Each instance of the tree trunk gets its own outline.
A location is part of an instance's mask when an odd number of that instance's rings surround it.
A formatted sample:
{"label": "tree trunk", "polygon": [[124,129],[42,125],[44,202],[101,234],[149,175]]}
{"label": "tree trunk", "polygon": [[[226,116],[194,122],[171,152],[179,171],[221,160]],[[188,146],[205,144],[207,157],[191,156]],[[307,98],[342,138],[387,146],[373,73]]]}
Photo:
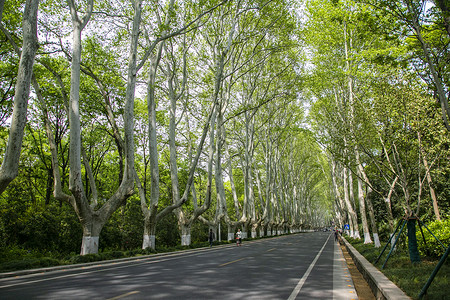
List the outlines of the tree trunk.
{"label": "tree trunk", "polygon": [[354,210],[350,201],[349,194],[348,174],[348,170],[345,166],[343,169],[343,177],[344,195],[344,199],[347,210],[348,218],[350,229],[350,237],[355,237],[355,228],[357,228],[357,221],[356,214]]}
{"label": "tree trunk", "polygon": [[379,238],[373,206],[369,196],[373,190],[371,186],[371,184],[367,175],[362,165],[361,165],[358,147],[355,147],[355,156],[358,167],[358,171],[361,177],[363,178],[366,185],[367,190],[365,198],[369,215],[372,232],[373,235],[374,245],[377,248],[381,246],[381,244]]}
{"label": "tree trunk", "polygon": [[339,227],[343,229],[344,221],[344,210],[345,204],[342,196],[341,195],[338,184],[337,170],[336,169],[337,167],[335,159],[331,159],[332,168],[331,171],[332,182],[334,190],[335,196],[335,202],[336,212],[338,213],[338,217]]}
{"label": "tree trunk", "polygon": [[422,155],[423,164],[425,168],[426,175],[427,181],[430,191],[430,195],[432,200],[433,208],[436,218],[436,220],[440,221],[441,220],[440,215],[437,199],[434,188],[433,187],[430,170],[428,163],[428,161],[424,150],[421,143],[421,135],[419,131],[418,134],[418,138],[420,151]]}
{"label": "tree trunk", "polygon": [[146,248],[155,249],[156,247],[156,243],[155,245],[156,239],[155,240],[156,234],[156,224],[154,216],[149,215],[144,217],[144,231],[142,249],[148,249]]}
{"label": "tree trunk", "polygon": [[415,218],[409,218],[407,222],[407,226],[408,232],[407,231],[408,239],[408,246],[410,258],[411,263],[417,263],[421,261],[420,256],[418,249],[418,247],[416,235],[416,226],[415,226],[417,219]]}
{"label": "tree trunk", "polygon": [[101,208],[95,211],[90,207],[83,188],[81,166],[81,129],[80,120],[79,101],[81,54],[81,32],[89,20],[93,9],[93,0],[88,3],[88,10],[83,18],[79,19],[74,3],[69,1],[70,8],[73,24],[73,44],[69,114],[70,136],[70,164],[69,189],[72,194],[72,199],[71,203],[81,222],[83,229],[83,239],[82,243],[81,254],[98,253],[98,239],[102,228],[106,222],[117,209],[134,192],[134,181],[135,177],[134,164],[134,96],[136,77],[136,60],[139,31],[141,4],[140,0],[135,2],[135,12],[128,67],[128,78],[124,111],[125,151],[125,171],[120,185],[118,189]]}
{"label": "tree trunk", "polygon": [[182,223],[181,225],[180,223],[181,235],[181,245],[184,246],[189,246],[191,243],[191,223],[187,224]]}
{"label": "tree trunk", "polygon": [[[27,109],[30,90],[31,79],[33,72],[33,66],[38,45],[37,30],[37,16],[39,0],[27,0],[23,16],[23,43],[21,52],[15,89],[13,113],[11,119],[11,125],[5,153],[0,170],[0,193],[1,195],[8,185],[18,174],[19,161],[22,145],[24,130],[27,120]],[[3,2],[1,8],[3,9]]]}
{"label": "tree trunk", "polygon": [[348,169],[348,179],[350,202],[353,209],[354,215],[352,214],[353,221],[354,227],[354,236],[352,236],[356,239],[360,239],[361,238],[360,236],[358,224],[357,212],[355,211],[356,207],[355,199],[353,189],[353,177],[352,173],[350,169]]}
{"label": "tree trunk", "polygon": [[364,235],[364,244],[368,244],[372,243],[368,224],[367,219],[366,211],[365,200],[363,189],[363,183],[361,177],[361,176],[358,171],[358,196],[360,208],[360,212],[363,229]]}
{"label": "tree trunk", "polygon": [[105,223],[106,222],[98,218],[98,215],[93,215],[87,219],[82,221],[83,234],[80,255],[93,254],[98,253],[99,245],[99,239],[100,233]]}
{"label": "tree trunk", "polygon": [[440,74],[437,72],[436,67],[434,63],[430,54],[429,47],[428,43],[424,39],[422,35],[421,25],[419,24],[418,15],[417,11],[411,5],[410,1],[406,1],[408,10],[412,17],[412,24],[418,40],[422,48],[425,58],[425,60],[428,65],[430,72],[432,76],[433,82],[436,88],[438,99],[441,105],[442,118],[446,127],[449,132],[450,130],[450,126],[449,122],[450,114],[450,108],[448,102],[448,100]]}

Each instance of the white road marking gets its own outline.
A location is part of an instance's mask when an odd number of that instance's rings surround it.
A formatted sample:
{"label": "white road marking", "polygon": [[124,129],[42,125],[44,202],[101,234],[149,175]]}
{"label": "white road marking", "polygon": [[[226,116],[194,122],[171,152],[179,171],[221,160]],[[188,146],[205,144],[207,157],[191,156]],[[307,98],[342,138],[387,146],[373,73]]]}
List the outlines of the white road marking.
{"label": "white road marking", "polygon": [[[151,258],[151,257],[147,259],[151,261],[145,261],[138,263],[132,263],[136,261],[132,261],[122,262],[126,265],[122,265],[113,267],[106,267],[98,270],[86,271],[80,270],[81,272],[76,273],[46,278],[15,283],[7,285],[0,286],[0,289],[5,288],[22,285],[24,285],[41,282],[64,278],[80,276],[81,275],[89,274],[107,271],[112,270],[126,268],[131,266],[129,265],[135,266],[147,264],[151,264],[170,260],[177,259],[184,257],[195,256],[201,255],[203,253],[199,253],[195,253],[182,255],[182,253],[169,254],[169,256],[174,256],[172,257],[163,256],[164,258],[153,260],[155,257]],[[100,265],[89,266],[89,268],[94,268]],[[81,267],[80,269],[86,270],[87,268]],[[18,277],[14,279],[19,279],[22,277]]]}
{"label": "white road marking", "polygon": [[327,239],[318,253],[315,258],[312,262],[303,276],[300,280],[297,285],[292,292],[288,300],[293,300],[296,298],[305,282],[316,263],[323,251],[331,235],[329,235]]}

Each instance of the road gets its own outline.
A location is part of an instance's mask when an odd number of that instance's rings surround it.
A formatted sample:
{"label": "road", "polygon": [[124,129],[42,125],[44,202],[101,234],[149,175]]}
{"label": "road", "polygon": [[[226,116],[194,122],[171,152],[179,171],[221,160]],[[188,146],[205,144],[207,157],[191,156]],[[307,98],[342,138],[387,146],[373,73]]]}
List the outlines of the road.
{"label": "road", "polygon": [[231,245],[199,249],[130,261],[36,274],[0,280],[0,299],[117,299],[276,299],[358,299],[344,260],[331,232],[316,232],[298,234],[245,242],[239,247]]}

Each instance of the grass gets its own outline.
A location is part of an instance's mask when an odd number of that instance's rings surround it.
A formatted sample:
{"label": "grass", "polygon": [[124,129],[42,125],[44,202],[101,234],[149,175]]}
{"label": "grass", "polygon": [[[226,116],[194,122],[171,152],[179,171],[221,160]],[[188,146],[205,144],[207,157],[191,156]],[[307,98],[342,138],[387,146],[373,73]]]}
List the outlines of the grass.
{"label": "grass", "polygon": [[[377,264],[373,264],[381,252],[385,244],[380,248],[376,248],[371,244],[365,245],[362,240],[357,240],[345,237],[355,248],[363,256],[383,273],[409,296],[413,299],[418,299],[419,294],[429,278],[439,261],[437,258],[421,257],[421,262],[413,264],[410,262],[408,250],[406,244],[401,245],[392,253],[383,270],[381,268],[389,252],[389,248],[385,251]],[[432,300],[450,300],[450,260],[448,258],[437,274],[423,299]]]}

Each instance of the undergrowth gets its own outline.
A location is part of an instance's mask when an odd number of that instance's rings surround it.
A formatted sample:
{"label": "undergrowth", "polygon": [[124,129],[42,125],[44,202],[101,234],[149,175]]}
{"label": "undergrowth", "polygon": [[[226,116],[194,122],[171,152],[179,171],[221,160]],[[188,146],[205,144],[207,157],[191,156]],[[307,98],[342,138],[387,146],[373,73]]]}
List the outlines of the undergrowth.
{"label": "undergrowth", "polygon": [[[429,278],[439,261],[439,258],[421,256],[421,263],[411,263],[408,252],[407,245],[401,245],[395,249],[387,261],[386,260],[390,249],[389,245],[377,263],[375,262],[385,245],[383,243],[381,248],[376,248],[371,244],[364,244],[363,239],[358,240],[346,237],[356,250],[381,271],[393,282],[409,296],[413,299],[417,299],[422,289],[427,282]],[[432,300],[450,300],[450,261],[448,258],[437,274],[423,299]],[[386,262],[385,269],[381,269],[385,261]]]}
{"label": "undergrowth", "polygon": [[[42,268],[63,265],[67,265],[109,260],[155,254],[160,253],[173,252],[183,250],[206,247],[209,247],[209,242],[203,242],[199,243],[194,243],[189,246],[180,246],[180,245],[172,247],[162,246],[156,248],[156,250],[150,249],[138,249],[121,251],[115,250],[104,251],[97,254],[77,255],[73,253],[64,257],[59,256],[58,254],[49,252],[43,253],[35,251],[35,252],[18,248],[0,249],[0,272],[9,272],[21,270]],[[220,242],[216,241],[212,245],[228,244],[231,242],[225,241]],[[247,239],[248,241],[253,239]]]}

